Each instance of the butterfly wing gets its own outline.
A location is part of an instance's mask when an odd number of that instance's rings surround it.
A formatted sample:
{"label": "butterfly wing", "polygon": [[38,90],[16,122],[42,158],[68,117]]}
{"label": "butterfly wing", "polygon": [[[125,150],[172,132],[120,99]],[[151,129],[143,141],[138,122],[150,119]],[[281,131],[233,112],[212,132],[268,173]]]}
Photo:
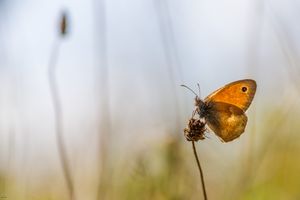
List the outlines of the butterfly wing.
{"label": "butterfly wing", "polygon": [[210,108],[207,113],[205,117],[206,122],[211,130],[219,137],[225,142],[228,142],[233,140],[237,138],[244,132],[247,122],[247,117],[242,109],[234,105],[221,102],[211,102],[210,104]]}
{"label": "butterfly wing", "polygon": [[254,80],[248,79],[243,79],[245,80],[241,80],[230,83],[219,89],[214,92],[207,97],[206,97],[204,101],[207,102],[221,102],[231,104],[236,106],[244,111],[248,110],[247,109],[250,105],[254,97],[256,90],[256,83]]}

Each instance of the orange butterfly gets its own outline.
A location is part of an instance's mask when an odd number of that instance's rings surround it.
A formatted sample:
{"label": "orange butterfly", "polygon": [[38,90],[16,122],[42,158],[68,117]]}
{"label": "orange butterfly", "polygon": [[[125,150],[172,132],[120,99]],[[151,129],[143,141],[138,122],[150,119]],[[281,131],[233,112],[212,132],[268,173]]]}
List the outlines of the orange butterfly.
{"label": "orange butterfly", "polygon": [[[225,142],[231,141],[239,137],[245,130],[247,122],[247,117],[245,114],[253,99],[256,91],[256,81],[249,79],[245,79],[230,83],[219,89],[214,92],[204,99],[204,101],[202,100],[196,94],[196,111],[200,118],[204,119],[207,124],[212,131]],[[185,87],[189,88],[183,85]]]}

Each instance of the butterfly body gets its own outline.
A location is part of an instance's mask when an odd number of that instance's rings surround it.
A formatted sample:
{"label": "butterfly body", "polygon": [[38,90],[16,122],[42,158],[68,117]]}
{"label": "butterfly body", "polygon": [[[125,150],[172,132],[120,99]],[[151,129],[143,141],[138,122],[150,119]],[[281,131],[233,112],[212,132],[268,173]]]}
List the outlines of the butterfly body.
{"label": "butterfly body", "polygon": [[254,97],[256,90],[256,81],[249,79],[245,79],[230,83],[219,89],[214,92],[203,100],[201,100],[197,95],[196,100],[196,110],[198,113],[200,118],[203,118],[211,130],[219,137],[225,142],[231,141],[239,137],[245,130],[247,122],[247,117],[245,113],[252,101]]}

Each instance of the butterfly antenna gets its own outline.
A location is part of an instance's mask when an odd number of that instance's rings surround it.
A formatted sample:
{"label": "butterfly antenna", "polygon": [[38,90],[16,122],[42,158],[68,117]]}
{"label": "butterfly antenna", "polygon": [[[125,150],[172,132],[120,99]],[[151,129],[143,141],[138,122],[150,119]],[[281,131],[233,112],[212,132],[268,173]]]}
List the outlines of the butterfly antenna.
{"label": "butterfly antenna", "polygon": [[185,85],[180,85],[183,87],[187,88],[189,90],[198,97],[198,95],[189,87]]}
{"label": "butterfly antenna", "polygon": [[197,83],[199,95],[199,98],[201,96],[201,92],[200,85],[201,84]]}

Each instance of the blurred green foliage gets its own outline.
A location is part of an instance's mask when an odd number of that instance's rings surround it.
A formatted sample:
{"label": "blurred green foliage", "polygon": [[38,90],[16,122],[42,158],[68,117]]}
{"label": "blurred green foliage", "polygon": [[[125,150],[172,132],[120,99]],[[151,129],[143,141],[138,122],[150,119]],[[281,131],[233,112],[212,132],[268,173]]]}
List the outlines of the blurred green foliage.
{"label": "blurred green foliage", "polygon": [[[253,144],[252,151],[245,152],[244,156],[251,156],[251,161],[247,167],[236,170],[227,171],[226,175],[215,179],[215,174],[206,166],[212,166],[216,163],[206,163],[203,168],[207,185],[209,199],[215,199],[230,200],[234,199],[247,200],[263,200],[268,199],[289,200],[300,199],[300,163],[299,156],[300,148],[299,141],[300,125],[298,121],[298,114],[291,110],[284,111],[280,110],[267,112],[266,117],[258,121],[255,131],[255,140],[252,140]],[[114,162],[108,172],[111,176],[105,185],[106,194],[105,199],[149,199],[162,200],[169,199],[171,200],[202,199],[202,194],[199,176],[193,155],[191,143],[186,141],[184,137],[178,139],[169,135],[160,143],[153,144],[138,152],[131,153],[128,157],[121,162]],[[37,191],[31,190],[26,199],[63,199],[64,195],[64,188],[58,189],[56,185],[50,183],[51,178],[47,179],[39,180],[41,186]],[[10,199],[17,199],[21,196],[15,195],[20,189],[17,184],[13,175],[2,173],[1,180],[1,192],[6,193]],[[202,159],[204,154],[209,157],[211,152],[199,152],[201,162],[208,160]],[[196,143],[198,147],[207,140]],[[254,134],[248,131],[246,134]],[[236,162],[245,162],[240,160]]]}

